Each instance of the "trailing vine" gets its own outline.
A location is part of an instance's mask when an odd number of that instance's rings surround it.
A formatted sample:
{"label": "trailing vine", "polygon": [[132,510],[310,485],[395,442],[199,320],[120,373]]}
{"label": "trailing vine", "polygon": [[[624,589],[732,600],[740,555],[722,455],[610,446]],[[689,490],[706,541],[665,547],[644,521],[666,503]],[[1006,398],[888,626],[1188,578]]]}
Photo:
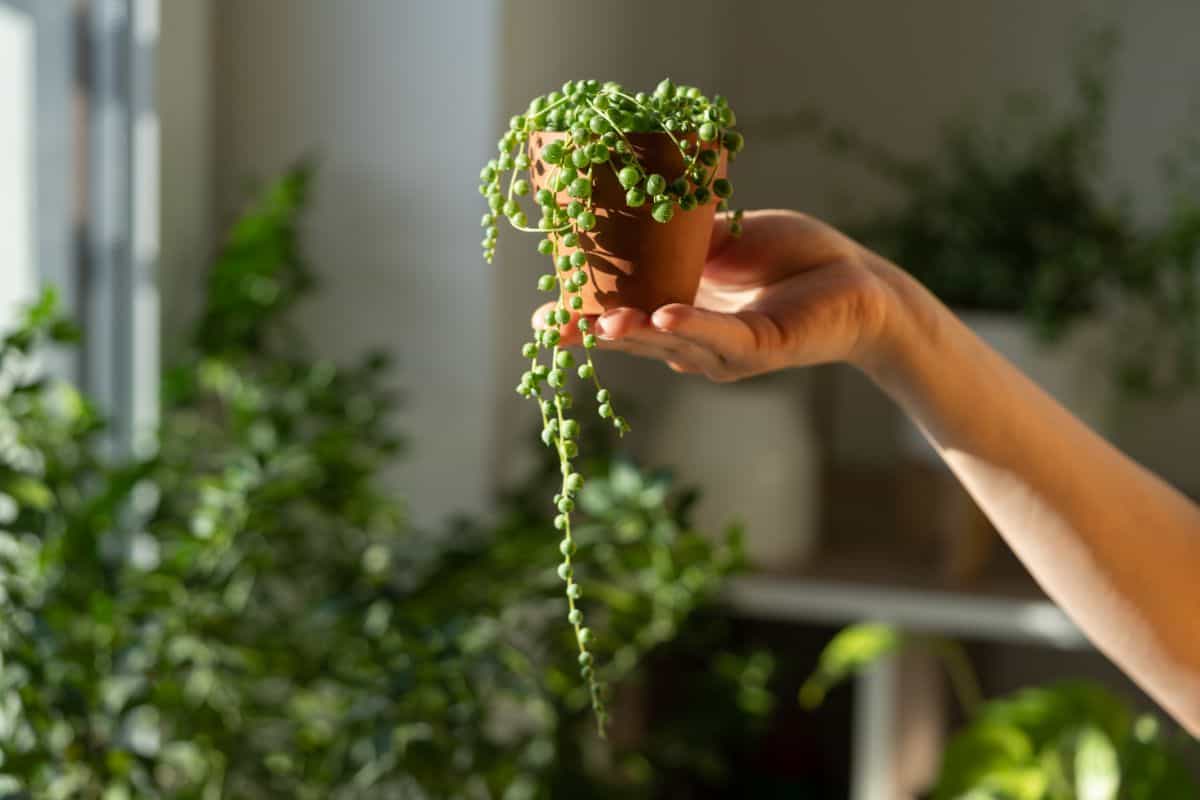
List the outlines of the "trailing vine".
{"label": "trailing vine", "polygon": [[[585,478],[572,467],[578,453],[579,421],[570,415],[574,401],[567,384],[571,370],[594,390],[598,415],[623,436],[631,427],[617,411],[610,391],[601,384],[592,355],[598,341],[585,311],[584,288],[590,280],[589,233],[597,226],[597,213],[609,213],[594,204],[593,191],[602,170],[610,170],[624,192],[624,204],[633,214],[648,214],[656,223],[669,224],[677,210],[686,212],[713,203],[724,212],[734,187],[722,173],[722,150],[730,161],[743,147],[734,112],[719,94],[710,99],[695,87],[677,86],[666,78],[650,93],[628,91],[618,83],[592,80],[566,81],[560,90],[532,99],[526,112],[514,116],[498,143],[499,154],[480,170],[480,190],[490,209],[482,216],[484,259],[493,262],[501,217],[517,230],[540,234],[537,251],[551,260],[553,267],[536,282],[539,291],[558,293],[554,306],[545,313],[544,327],[522,346],[522,356],[530,361],[515,391],[539,403],[543,443],[558,453],[562,483],[554,498],[554,527],[561,532],[559,577],[564,581],[569,620],[577,642],[581,676],[587,683],[601,737],[608,721],[603,685],[591,647],[594,639],[579,603],[583,593],[575,572],[576,544],[571,531],[572,513]],[[647,168],[630,139],[630,134],[660,134],[668,138],[682,158],[680,174],[665,175]],[[583,345],[582,362],[564,345],[563,329],[575,320]],[[542,216],[532,227],[521,199],[531,195]],[[537,132],[559,133],[538,149],[530,139]],[[732,235],[740,234],[740,212],[729,222]],[[546,171],[537,175],[535,164]]]}

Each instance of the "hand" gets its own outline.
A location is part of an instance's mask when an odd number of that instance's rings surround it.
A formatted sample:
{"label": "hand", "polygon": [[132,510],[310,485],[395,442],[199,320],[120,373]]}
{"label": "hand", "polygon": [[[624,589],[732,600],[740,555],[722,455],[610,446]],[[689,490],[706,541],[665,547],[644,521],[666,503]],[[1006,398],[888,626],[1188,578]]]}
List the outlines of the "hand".
{"label": "hand", "polygon": [[[677,372],[700,373],[717,382],[727,382],[788,367],[843,361],[861,364],[871,358],[885,325],[889,298],[886,272],[894,267],[828,225],[795,211],[764,210],[746,213],[740,238],[730,236],[728,216],[717,218],[708,257],[694,305],[668,304],[649,314],[633,308],[612,309],[597,317],[593,327],[600,347],[662,360]],[[565,344],[579,345],[581,335],[573,321],[562,329]],[[534,325],[541,328],[548,304],[535,312]]]}

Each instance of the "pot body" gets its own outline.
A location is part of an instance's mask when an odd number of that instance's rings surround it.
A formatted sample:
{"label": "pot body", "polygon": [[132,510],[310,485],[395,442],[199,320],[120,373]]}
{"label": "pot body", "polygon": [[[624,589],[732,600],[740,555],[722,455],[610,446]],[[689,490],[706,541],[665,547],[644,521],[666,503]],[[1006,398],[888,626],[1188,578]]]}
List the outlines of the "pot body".
{"label": "pot body", "polygon": [[[581,291],[584,314],[599,314],[610,308],[633,307],[649,312],[667,303],[693,303],[711,238],[716,198],[687,212],[677,208],[669,223],[658,223],[651,216],[651,201],[632,209],[625,204],[626,191],[616,178],[617,163],[592,164],[595,174],[592,192],[592,210],[597,220],[594,229],[580,234],[579,248],[561,248],[559,254],[582,250],[587,258],[586,269],[589,279]],[[662,175],[669,183],[684,172],[684,158],[670,138],[662,133],[634,133],[626,135],[646,173]],[[557,168],[541,159],[544,147],[569,135],[562,132],[535,132],[529,142],[533,190],[546,188]],[[715,147],[720,158],[716,168],[718,177],[725,173],[725,152]],[[565,191],[556,193],[559,205],[566,205],[571,199]]]}

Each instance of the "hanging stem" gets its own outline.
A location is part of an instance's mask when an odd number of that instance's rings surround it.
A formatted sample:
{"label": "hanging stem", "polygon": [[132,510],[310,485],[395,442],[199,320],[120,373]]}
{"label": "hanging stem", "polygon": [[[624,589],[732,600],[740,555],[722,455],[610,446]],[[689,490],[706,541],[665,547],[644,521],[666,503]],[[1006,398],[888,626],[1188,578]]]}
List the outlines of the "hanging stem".
{"label": "hanging stem", "polygon": [[[689,154],[682,142],[720,115],[711,110],[724,107],[723,102],[714,104],[694,91],[676,92],[666,80],[651,102],[645,104],[611,84],[586,81],[564,85],[562,96],[525,116],[517,115],[500,141],[500,158],[491,160],[480,172],[481,194],[488,198],[490,211],[483,216],[485,258],[490,261],[495,251],[497,219],[502,213],[514,229],[542,234],[549,245],[539,244],[539,251],[551,256],[553,273],[540,277],[538,286],[548,291],[557,286],[558,298],[543,329],[522,347],[531,362],[516,391],[538,402],[544,441],[557,452],[561,480],[556,502],[555,527],[561,531],[559,574],[566,585],[568,615],[579,655],[580,670],[588,688],[600,735],[604,736],[608,718],[603,685],[590,648],[593,633],[585,624],[580,601],[583,593],[576,579],[576,544],[572,526],[575,498],[583,487],[583,477],[572,470],[572,461],[578,454],[578,423],[567,414],[573,401],[567,387],[572,368],[595,388],[600,417],[609,419],[621,436],[629,430],[627,422],[615,412],[611,396],[601,384],[591,351],[596,345],[590,321],[582,317],[576,322],[583,337],[583,355],[576,369],[576,358],[562,343],[562,327],[571,319],[571,309],[583,307],[578,294],[595,273],[578,239],[591,229],[596,214],[593,199],[599,161],[606,160],[620,184],[616,155],[625,147],[624,164],[638,167],[639,181],[633,185],[650,199],[664,192],[650,193],[645,185],[649,178],[627,133],[616,122],[631,114],[646,115],[652,130],[662,130],[682,155],[685,180],[697,175],[696,186],[711,187],[716,169],[700,174],[698,164],[703,148],[700,144]],[[542,221],[537,228],[528,226],[518,200],[534,184],[529,144],[536,122],[557,109],[554,128],[566,131],[566,136],[547,145],[559,152],[545,185],[554,201],[543,195]],[[689,206],[687,192],[675,196],[670,193],[653,205],[652,218],[665,223],[677,205]],[[598,118],[605,121],[619,141],[607,134],[593,135],[589,124]],[[557,205],[564,173],[571,175],[567,208]],[[563,239],[569,236],[580,254],[566,259]],[[511,165],[507,191],[502,193],[501,181]],[[603,94],[610,107],[603,110],[595,99]],[[546,383],[554,393],[553,398],[542,397]],[[576,214],[559,225],[568,207]],[[592,144],[596,140],[607,144],[603,152]],[[549,354],[549,365],[538,363],[543,354]],[[528,184],[517,173],[528,169]],[[577,141],[576,132],[588,125]],[[682,132],[678,138],[668,125]],[[530,108],[546,101],[538,98]]]}

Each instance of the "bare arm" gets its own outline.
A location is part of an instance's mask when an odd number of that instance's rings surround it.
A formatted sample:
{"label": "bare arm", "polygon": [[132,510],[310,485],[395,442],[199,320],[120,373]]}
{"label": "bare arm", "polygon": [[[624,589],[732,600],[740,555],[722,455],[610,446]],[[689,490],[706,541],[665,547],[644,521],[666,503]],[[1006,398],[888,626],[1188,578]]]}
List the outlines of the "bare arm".
{"label": "bare arm", "polygon": [[743,239],[730,241],[719,221],[696,305],[668,305],[649,315],[629,308],[609,311],[596,324],[603,346],[666,361],[673,369],[727,381],[775,369],[841,360],[857,365],[910,414],[1046,591],[1071,615],[1098,647],[1195,735],[1200,735],[1200,507],[1119,452],[1054,401],[956,319],[938,300],[900,269],[816,220],[793,212],[765,211],[747,215]]}
{"label": "bare arm", "polygon": [[1200,735],[1200,507],[1096,435],[978,338],[920,286],[894,268],[889,278],[896,296],[879,349],[863,362],[864,370],[919,423],[948,464],[1049,595],[1067,611],[1093,642],[1195,735]]}

